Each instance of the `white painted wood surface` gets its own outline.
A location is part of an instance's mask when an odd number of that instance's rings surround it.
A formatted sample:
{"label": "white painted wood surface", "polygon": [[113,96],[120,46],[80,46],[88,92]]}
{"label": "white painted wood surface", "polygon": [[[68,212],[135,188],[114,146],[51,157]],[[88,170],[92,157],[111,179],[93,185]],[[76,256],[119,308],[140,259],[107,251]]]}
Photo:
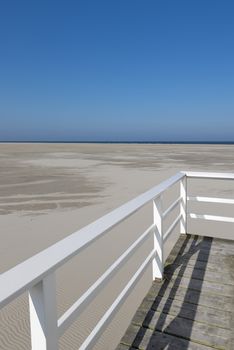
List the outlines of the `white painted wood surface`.
{"label": "white painted wood surface", "polygon": [[163,277],[163,224],[163,218],[162,203],[162,199],[160,194],[153,202],[153,212],[154,228],[155,226],[153,239],[154,243],[154,249],[156,252],[155,256],[153,260],[152,267],[153,280],[158,279],[162,279]]}
{"label": "white painted wood surface", "polygon": [[[181,213],[173,222],[170,226],[166,232],[163,237],[163,243],[165,243],[177,225],[177,224],[181,222],[182,217]],[[180,233],[183,234],[184,234],[184,232]]]}
{"label": "white painted wood surface", "polygon": [[87,306],[98,294],[101,288],[104,288],[105,286],[110,280],[119,270],[126,262],[144,242],[148,237],[148,236],[154,232],[154,225],[152,225],[122,254],[115,262],[114,262],[96,282],[76,301],[59,319],[58,322],[59,334],[62,335],[71,324],[76,320],[78,316]]}
{"label": "white painted wood surface", "polygon": [[168,209],[164,211],[163,215],[163,219],[165,219],[169,213],[171,213],[177,206],[181,201],[182,198],[180,197],[174,201],[168,208]]}
{"label": "white painted wood surface", "polygon": [[230,223],[234,223],[234,218],[230,217],[219,216],[206,214],[200,214],[190,213],[189,216],[193,219],[199,219],[211,221],[217,221]]}
{"label": "white painted wood surface", "polygon": [[185,171],[181,171],[189,178],[200,178],[205,179],[210,178],[208,179],[227,180],[234,180],[234,173],[225,173],[207,172],[197,172]]}
{"label": "white painted wood surface", "polygon": [[32,287],[29,291],[29,305],[30,317],[31,339],[31,346],[32,350],[58,350],[58,337],[57,318],[56,295],[56,286],[55,275],[54,273],[45,277],[38,283]]}
{"label": "white painted wood surface", "polygon": [[147,267],[154,257],[156,253],[154,249],[143,262],[136,272],[116,299],[115,300],[111,306],[104,315],[93,330],[79,349],[80,350],[91,349],[102,332],[105,327],[111,320],[120,307],[126,299],[126,298],[132,290],[143,273]]}
{"label": "white painted wood surface", "polygon": [[180,224],[180,230],[181,234],[185,234],[187,231],[187,178],[186,176],[180,180],[180,194],[181,198],[180,205],[180,213],[181,217]]}
{"label": "white painted wood surface", "polygon": [[188,196],[187,199],[188,201],[203,202],[211,203],[228,204],[234,204],[234,199],[219,198],[215,197],[207,197],[199,196],[191,197],[193,196]]}

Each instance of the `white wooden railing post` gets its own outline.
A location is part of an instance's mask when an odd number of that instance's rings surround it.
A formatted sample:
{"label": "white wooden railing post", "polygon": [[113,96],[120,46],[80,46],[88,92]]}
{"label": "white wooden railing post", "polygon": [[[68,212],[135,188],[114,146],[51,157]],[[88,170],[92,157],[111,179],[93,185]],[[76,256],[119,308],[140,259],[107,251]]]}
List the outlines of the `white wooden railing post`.
{"label": "white wooden railing post", "polygon": [[162,200],[161,196],[158,196],[157,198],[153,200],[153,219],[155,227],[154,232],[154,249],[156,252],[155,258],[153,260],[152,264],[153,264],[152,268],[153,272],[153,280],[158,279],[162,279],[163,277],[163,224],[163,219],[162,204]]}
{"label": "white wooden railing post", "polygon": [[58,335],[57,318],[56,295],[56,287],[55,274],[53,273],[43,278],[43,280],[38,283],[29,290],[29,302],[30,316],[31,338],[31,346],[32,350],[58,350]]}
{"label": "white wooden railing post", "polygon": [[180,213],[181,217],[180,224],[180,233],[182,234],[186,234],[187,232],[187,176],[185,175],[180,181],[180,194],[181,198],[180,207]]}

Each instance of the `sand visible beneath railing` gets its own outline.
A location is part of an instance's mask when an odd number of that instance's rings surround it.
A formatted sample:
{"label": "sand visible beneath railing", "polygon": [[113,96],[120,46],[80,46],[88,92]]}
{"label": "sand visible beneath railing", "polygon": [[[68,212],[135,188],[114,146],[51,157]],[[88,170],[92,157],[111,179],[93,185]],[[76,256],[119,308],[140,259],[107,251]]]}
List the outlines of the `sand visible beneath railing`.
{"label": "sand visible beneath railing", "polygon": [[[0,271],[3,272],[36,253],[65,237],[108,212],[152,187],[181,170],[228,172],[234,172],[234,145],[221,145],[109,144],[0,144]],[[58,296],[58,314],[61,315],[102,273],[152,221],[152,207],[148,205],[122,225],[108,233],[57,272]],[[148,240],[142,249],[111,282],[61,339],[60,348],[66,350],[77,349],[101,316],[121,290],[144,257],[144,253],[152,244]],[[0,349],[30,349],[27,296],[24,295],[0,312]],[[127,326],[135,309],[150,286],[151,273],[150,268],[96,345],[95,349],[114,349]],[[212,182],[208,180],[206,182],[196,181],[189,183],[189,190],[192,194],[219,197],[234,198],[234,182]],[[189,230],[212,235],[234,238],[232,225],[221,226],[214,223],[205,224],[189,222]],[[222,208],[214,206],[212,214],[227,215],[228,211],[233,212],[230,206]],[[205,206],[207,210],[211,213],[209,207]]]}

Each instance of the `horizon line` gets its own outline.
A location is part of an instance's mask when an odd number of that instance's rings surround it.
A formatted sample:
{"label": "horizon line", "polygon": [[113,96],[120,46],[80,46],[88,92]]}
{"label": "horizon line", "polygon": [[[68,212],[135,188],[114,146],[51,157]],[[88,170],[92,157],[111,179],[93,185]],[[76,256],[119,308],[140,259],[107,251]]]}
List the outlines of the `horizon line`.
{"label": "horizon line", "polygon": [[197,141],[189,141],[173,140],[167,141],[169,140],[159,141],[152,141],[154,140],[146,141],[136,140],[132,141],[124,140],[120,141],[114,140],[107,140],[109,141],[103,140],[100,141],[96,140],[89,140],[85,141],[71,140],[0,140],[0,143],[82,143],[89,144],[87,143],[96,144],[148,144],[234,144],[234,141],[214,141],[216,140],[208,141],[203,141],[205,140]]}

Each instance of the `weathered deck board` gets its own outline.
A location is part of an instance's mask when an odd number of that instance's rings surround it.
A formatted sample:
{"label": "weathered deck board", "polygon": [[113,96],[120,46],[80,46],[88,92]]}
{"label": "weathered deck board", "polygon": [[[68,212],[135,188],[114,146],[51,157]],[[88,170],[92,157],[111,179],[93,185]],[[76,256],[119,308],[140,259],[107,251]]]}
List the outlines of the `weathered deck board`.
{"label": "weathered deck board", "polygon": [[146,349],[144,350],[158,349],[183,350],[187,349],[196,350],[207,350],[216,349],[234,350],[234,241],[223,240],[191,235],[182,235],[176,244],[166,262],[164,278],[162,282],[155,281],[134,317],[117,350]]}

